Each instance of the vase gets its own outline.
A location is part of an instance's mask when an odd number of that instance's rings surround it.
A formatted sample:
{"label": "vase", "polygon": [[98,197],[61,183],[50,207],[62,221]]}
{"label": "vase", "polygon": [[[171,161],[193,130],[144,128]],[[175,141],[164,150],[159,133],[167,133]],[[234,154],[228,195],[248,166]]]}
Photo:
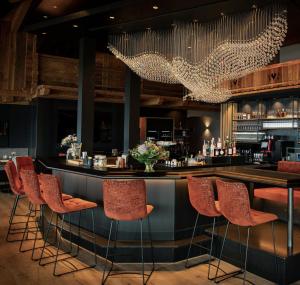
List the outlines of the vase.
{"label": "vase", "polygon": [[150,173],[155,172],[154,168],[153,168],[155,163],[153,162],[145,162],[145,168],[144,172],[146,173]]}

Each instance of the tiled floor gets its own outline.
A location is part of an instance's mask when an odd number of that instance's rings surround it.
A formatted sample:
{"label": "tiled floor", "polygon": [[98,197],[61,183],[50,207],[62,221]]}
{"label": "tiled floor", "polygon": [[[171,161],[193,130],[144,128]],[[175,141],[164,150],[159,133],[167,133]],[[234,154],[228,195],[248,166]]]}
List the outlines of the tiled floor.
{"label": "tiled floor", "polygon": [[[7,229],[8,219],[8,215],[13,202],[13,196],[9,194],[0,193],[0,215],[1,219],[0,228],[0,285],[39,285],[74,285],[78,284],[85,285],[89,285],[100,284],[103,266],[103,259],[99,258],[99,265],[94,269],[89,269],[59,277],[52,276],[53,264],[42,267],[30,259],[31,252],[19,253],[19,242],[9,243],[5,241],[5,237]],[[208,265],[201,265],[188,269],[184,269],[184,262],[173,264],[156,264],[156,270],[148,283],[150,285],[180,285],[184,284],[189,285],[215,284],[206,278]],[[110,285],[127,285],[142,284],[141,278],[133,275],[123,275],[120,277],[114,277],[108,280],[106,284]],[[248,277],[254,284],[261,285],[273,284],[268,281],[248,273]],[[243,284],[240,279],[231,278],[221,284]],[[65,264],[59,268],[66,271],[70,268],[70,264]],[[82,260],[87,260],[91,257],[87,252],[82,256]],[[223,268],[228,271],[232,268],[227,264],[223,264]],[[134,269],[139,270],[139,265],[133,265]],[[127,265],[123,265],[117,268],[127,268]],[[74,263],[78,263],[78,260],[70,260]],[[23,211],[25,208],[25,201],[23,201]],[[30,246],[30,240],[25,246]]]}

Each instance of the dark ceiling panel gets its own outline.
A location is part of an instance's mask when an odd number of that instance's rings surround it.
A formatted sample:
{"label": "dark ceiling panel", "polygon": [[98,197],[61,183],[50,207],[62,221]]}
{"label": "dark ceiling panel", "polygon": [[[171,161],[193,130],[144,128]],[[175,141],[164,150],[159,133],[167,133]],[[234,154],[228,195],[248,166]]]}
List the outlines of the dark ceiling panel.
{"label": "dark ceiling panel", "polygon": [[[50,46],[67,46],[72,42],[77,42],[80,37],[89,35],[97,37],[99,49],[106,50],[108,34],[135,31],[141,31],[150,27],[154,29],[170,28],[172,23],[179,21],[192,21],[196,19],[200,22],[206,22],[220,17],[220,13],[231,14],[238,13],[249,10],[255,1],[258,6],[263,6],[273,2],[272,0],[188,0],[111,0],[107,1],[93,0],[35,0],[41,2],[28,14],[23,28],[41,35],[40,38],[41,47],[47,47],[47,42],[51,42]],[[299,0],[278,0],[281,2],[288,2],[288,20],[289,26],[287,39],[285,44],[300,42],[300,21],[298,20],[300,13],[300,9]],[[158,6],[157,10],[153,9],[154,4]],[[112,15],[115,19],[109,19]],[[42,17],[47,15],[47,19]],[[48,33],[43,36],[42,33]]]}

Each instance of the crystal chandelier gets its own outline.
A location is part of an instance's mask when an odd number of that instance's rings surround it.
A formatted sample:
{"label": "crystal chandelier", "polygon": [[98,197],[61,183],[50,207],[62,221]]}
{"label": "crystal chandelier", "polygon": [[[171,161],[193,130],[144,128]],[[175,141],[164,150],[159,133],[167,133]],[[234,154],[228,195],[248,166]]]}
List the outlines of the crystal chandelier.
{"label": "crystal chandelier", "polygon": [[167,83],[180,83],[190,91],[183,99],[187,99],[214,103],[227,101],[231,96],[231,91],[223,84],[228,80],[236,79],[252,72],[268,64],[280,49],[287,32],[287,19],[286,10],[277,4],[260,9],[254,8],[251,12],[230,16],[223,16],[218,20],[207,23],[177,23],[171,30],[157,31],[148,30],[144,32],[116,35],[111,35],[108,47],[112,53],[127,65],[142,78],[149,80]]}

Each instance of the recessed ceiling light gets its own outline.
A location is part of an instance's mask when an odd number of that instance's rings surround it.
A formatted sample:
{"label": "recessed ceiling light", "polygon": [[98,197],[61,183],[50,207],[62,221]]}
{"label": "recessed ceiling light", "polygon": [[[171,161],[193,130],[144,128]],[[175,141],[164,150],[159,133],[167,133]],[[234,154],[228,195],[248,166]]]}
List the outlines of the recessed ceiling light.
{"label": "recessed ceiling light", "polygon": [[49,17],[46,15],[44,15],[43,18],[46,19]]}
{"label": "recessed ceiling light", "polygon": [[109,19],[114,20],[116,18],[113,16],[109,16]]}
{"label": "recessed ceiling light", "polygon": [[55,5],[52,7],[55,9],[59,8]]}
{"label": "recessed ceiling light", "polygon": [[42,35],[46,35],[48,33],[46,32],[42,32]]}
{"label": "recessed ceiling light", "polygon": [[191,46],[186,47],[189,49],[191,49]]}
{"label": "recessed ceiling light", "polygon": [[160,8],[156,5],[152,5],[154,6],[152,7],[155,11],[156,10]]}
{"label": "recessed ceiling light", "polygon": [[75,28],[77,28],[80,27],[76,24],[73,24],[74,29]]}

